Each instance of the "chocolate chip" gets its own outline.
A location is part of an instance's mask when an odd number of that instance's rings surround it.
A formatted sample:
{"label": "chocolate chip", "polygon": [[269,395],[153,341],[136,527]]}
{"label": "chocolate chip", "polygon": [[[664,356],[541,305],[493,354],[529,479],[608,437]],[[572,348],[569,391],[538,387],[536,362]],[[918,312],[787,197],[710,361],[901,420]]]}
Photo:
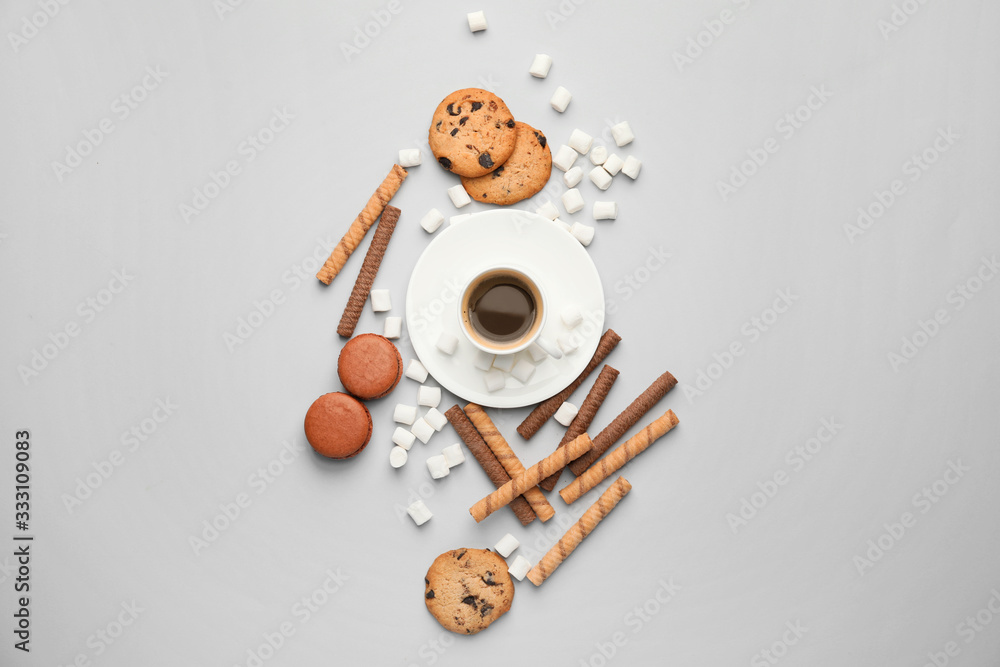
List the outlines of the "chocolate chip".
{"label": "chocolate chip", "polygon": [[492,178],[496,178],[502,173],[504,169],[503,165],[499,166],[496,170],[492,172]]}
{"label": "chocolate chip", "polygon": [[491,100],[489,103],[489,109],[492,111],[497,111],[498,107],[496,101]]}
{"label": "chocolate chip", "polygon": [[469,118],[469,116],[464,116],[459,120],[459,124],[463,126],[467,121]]}
{"label": "chocolate chip", "polygon": [[493,160],[488,152],[483,152],[478,159],[479,164],[484,168],[490,169],[489,168],[493,167]]}
{"label": "chocolate chip", "polygon": [[459,560],[468,552],[466,550],[462,550],[457,556],[456,554],[456,559],[460,559]]}
{"label": "chocolate chip", "polygon": [[427,599],[431,599],[435,598],[435,591],[432,589],[425,594],[425,598]]}
{"label": "chocolate chip", "polygon": [[536,131],[534,133],[538,142],[543,149],[546,145],[546,141],[547,143],[546,137],[542,134]]}
{"label": "chocolate chip", "polygon": [[429,579],[425,577],[424,580],[425,578],[425,584],[429,584]]}
{"label": "chocolate chip", "polygon": [[484,602],[480,610],[479,609],[481,618],[484,618],[486,614],[490,613],[493,610],[494,606]]}
{"label": "chocolate chip", "polygon": [[438,121],[436,124],[435,129],[440,130],[441,126],[443,121]]}
{"label": "chocolate chip", "polygon": [[499,584],[495,581],[493,577],[493,572],[487,571],[485,577],[480,577],[484,584],[488,586],[494,586]]}
{"label": "chocolate chip", "polygon": [[507,127],[513,129],[515,126],[515,122],[512,118],[506,122]]}
{"label": "chocolate chip", "polygon": [[471,111],[474,112],[478,111],[483,105],[483,103],[481,102],[472,102],[471,105]]}
{"label": "chocolate chip", "polygon": [[459,130],[459,128],[453,128],[450,133],[451,136],[456,136]]}
{"label": "chocolate chip", "polygon": [[472,606],[475,611],[477,606],[475,597],[470,595],[462,599],[462,603]]}
{"label": "chocolate chip", "polygon": [[461,114],[461,106],[459,106],[456,111],[453,104],[449,104],[446,108],[449,115],[453,116],[457,116]]}
{"label": "chocolate chip", "polygon": [[446,169],[450,170],[452,168],[452,164],[450,160],[446,157],[441,157],[437,159],[441,165]]}

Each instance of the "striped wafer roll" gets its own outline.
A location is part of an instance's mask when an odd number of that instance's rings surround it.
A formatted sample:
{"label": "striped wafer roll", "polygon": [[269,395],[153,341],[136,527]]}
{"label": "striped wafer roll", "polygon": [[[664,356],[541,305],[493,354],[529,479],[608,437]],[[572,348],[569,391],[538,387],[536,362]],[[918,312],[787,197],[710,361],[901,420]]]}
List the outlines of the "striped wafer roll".
{"label": "striped wafer roll", "polygon": [[[509,475],[514,476],[523,472],[525,468],[485,411],[478,404],[470,403],[463,408],[469,419],[479,432],[489,448]],[[540,489],[536,486],[525,490],[523,496],[543,523],[551,518],[556,513]]]}
{"label": "striped wafer roll", "polygon": [[393,165],[392,169],[356,218],[317,274],[316,278],[328,286],[341,270],[349,257],[357,247],[386,205],[398,190],[401,184],[407,175],[407,171],[398,165]]}
{"label": "striped wafer roll", "polygon": [[[456,405],[446,411],[445,415],[454,428],[486,473],[495,487],[499,488],[509,481],[510,477],[488,447],[480,434],[459,406]],[[523,497],[516,497],[509,505],[523,526],[529,524],[537,517]]]}
{"label": "striped wafer roll", "polygon": [[568,505],[573,502],[621,468],[679,423],[678,419],[672,410],[668,411],[648,425],[640,432],[616,448],[612,452],[592,466],[558,493]]}
{"label": "striped wafer roll", "polygon": [[572,463],[568,466],[575,475],[579,476],[612,446],[669,392],[677,383],[676,379],[670,372],[664,372],[639,396],[604,429],[594,439],[594,446],[591,452]]}
{"label": "striped wafer roll", "polygon": [[596,351],[587,366],[571,384],[558,393],[536,406],[517,428],[517,432],[526,439],[530,439],[584,381],[589,375],[614,349],[622,339],[613,329],[608,329],[601,337]]}
{"label": "striped wafer roll", "polygon": [[515,498],[523,494],[525,490],[537,485],[541,479],[551,474],[557,469],[565,466],[568,462],[577,458],[590,449],[592,442],[587,434],[582,434],[576,440],[557,450],[518,475],[512,476],[511,480],[492,493],[476,503],[469,510],[476,522],[480,522],[495,511],[511,502]]}
{"label": "striped wafer roll", "polygon": [[337,331],[340,336],[347,338],[352,337],[371,289],[390,240],[399,218],[401,210],[388,204],[383,212],[366,255],[338,327]]}
{"label": "striped wafer roll", "polygon": [[[605,365],[580,407],[577,415],[572,421],[558,446],[563,446],[588,430],[597,412],[617,378],[620,372],[609,365]],[[562,469],[542,481],[539,486],[546,491],[551,491],[558,482]],[[589,453],[584,457],[589,457]]]}
{"label": "striped wafer roll", "polygon": [[610,513],[618,503],[632,488],[630,483],[623,477],[619,477],[582,516],[527,574],[528,579],[537,586],[541,585],[596,527],[598,523]]}

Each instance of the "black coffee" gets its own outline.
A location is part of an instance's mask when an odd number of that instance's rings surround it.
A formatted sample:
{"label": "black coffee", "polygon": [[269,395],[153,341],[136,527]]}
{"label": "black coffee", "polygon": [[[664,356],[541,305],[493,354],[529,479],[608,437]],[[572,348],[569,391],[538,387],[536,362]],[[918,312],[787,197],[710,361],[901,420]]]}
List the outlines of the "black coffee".
{"label": "black coffee", "polygon": [[536,306],[531,292],[510,276],[499,276],[486,280],[476,287],[469,300],[469,320],[474,329],[485,338],[497,342],[504,342],[520,338],[531,328],[536,316]]}

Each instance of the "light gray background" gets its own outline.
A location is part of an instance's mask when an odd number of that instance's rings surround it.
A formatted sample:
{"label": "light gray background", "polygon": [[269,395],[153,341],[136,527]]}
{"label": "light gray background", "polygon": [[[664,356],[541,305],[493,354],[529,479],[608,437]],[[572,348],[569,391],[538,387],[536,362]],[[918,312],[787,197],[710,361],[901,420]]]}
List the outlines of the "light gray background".
{"label": "light gray background", "polygon": [[[990,2],[926,3],[886,40],[877,23],[893,14],[893,2],[783,3],[765,0],[644,3],[407,3],[349,63],[341,49],[386,3],[246,2],[220,17],[210,2],[70,2],[16,53],[7,36],[0,48],[2,347],[2,539],[11,535],[14,430],[31,428],[33,447],[33,651],[29,658],[11,650],[12,561],[3,555],[4,665],[67,665],[82,655],[96,665],[247,665],[247,652],[286,622],[296,631],[265,665],[604,664],[598,645],[624,633],[610,664],[755,665],[792,623],[807,629],[782,655],[780,665],[922,665],[954,640],[953,665],[996,665],[1000,654],[1000,619],[969,636],[960,626],[999,590],[997,513],[998,281],[987,282],[960,310],[948,294],[998,252],[1000,6]],[[660,406],[676,410],[682,425],[626,469],[635,491],[542,588],[520,583],[511,613],[481,636],[450,638],[423,609],[421,577],[436,554],[457,546],[490,546],[509,530],[534,561],[562,531],[551,522],[523,528],[505,511],[476,526],[466,508],[491,487],[473,461],[432,484],[422,460],[457,438],[447,429],[396,472],[387,466],[392,405],[416,399],[412,380],[372,407],[376,435],[363,457],[332,463],[300,450],[264,490],[250,476],[278,458],[284,441],[302,446],[301,418],[314,397],[337,388],[335,328],[362,254],[329,289],[290,273],[338,239],[402,148],[422,144],[433,107],[449,90],[489,86],[558,147],[576,126],[600,137],[615,120],[629,119],[638,139],[622,151],[644,160],[638,182],[619,176],[604,197],[620,202],[619,220],[600,223],[592,247],[622,343],[609,361],[623,372],[596,422],[601,428],[665,368],[689,385],[710,369],[718,377],[700,397],[674,390]],[[378,281],[401,307],[409,272],[427,238],[416,222],[432,206],[454,215],[444,190],[456,181],[433,164],[426,152],[394,201],[404,212]],[[723,202],[715,184],[771,136],[781,147],[735,195]],[[549,452],[562,431],[551,422],[528,444],[513,432],[525,409],[492,414],[528,464]],[[107,116],[116,129],[60,183],[50,164]],[[231,159],[243,172],[189,225],[177,210]],[[843,229],[896,178],[907,191],[853,244]],[[241,492],[252,501],[210,547],[196,555],[188,540]],[[790,477],[757,515],[734,534],[726,518],[778,470]],[[275,289],[284,300],[246,342],[230,352],[223,338]],[[894,370],[887,359],[940,308],[950,319],[912,360]],[[16,370],[71,321],[81,332],[27,384]],[[266,125],[276,106],[295,118],[252,163],[239,153],[240,142]],[[914,183],[902,166],[948,126],[961,137]],[[72,513],[62,499],[116,449],[125,461]],[[917,521],[874,566],[860,574],[855,561],[906,511]],[[735,20],[681,72],[673,56],[727,8]],[[141,82],[147,66],[168,76],[128,118],[115,116],[111,102]],[[799,472],[785,455],[815,435],[824,417],[844,426]],[[833,94],[790,139],[774,124],[806,101],[814,85]],[[79,308],[123,268],[135,278],[90,322]],[[151,416],[158,398],[179,407],[133,452],[121,435]],[[913,496],[940,478],[951,460],[969,469],[923,514]],[[347,579],[305,623],[293,606],[323,584],[328,569]],[[797,300],[756,341],[746,334],[782,289]],[[94,638],[132,600],[144,611],[109,647]],[[436,516],[420,529],[397,512],[411,494],[423,494]],[[2,31],[18,31],[39,4],[15,0],[0,8]],[[545,81],[526,73],[535,52],[550,53],[556,62]],[[723,373],[709,367],[735,341],[746,349]],[[546,103],[558,84],[575,95],[561,116]],[[472,36],[464,13],[485,8],[490,30]],[[651,247],[673,255],[660,271],[643,271]],[[559,518],[574,519],[598,491],[568,508],[553,496]],[[597,189],[582,184],[588,209],[567,219],[587,222]],[[380,331],[382,319],[366,310],[358,331]],[[663,606],[653,596],[670,580],[680,590]],[[657,611],[639,624],[635,607]],[[549,194],[563,190],[557,171]]]}

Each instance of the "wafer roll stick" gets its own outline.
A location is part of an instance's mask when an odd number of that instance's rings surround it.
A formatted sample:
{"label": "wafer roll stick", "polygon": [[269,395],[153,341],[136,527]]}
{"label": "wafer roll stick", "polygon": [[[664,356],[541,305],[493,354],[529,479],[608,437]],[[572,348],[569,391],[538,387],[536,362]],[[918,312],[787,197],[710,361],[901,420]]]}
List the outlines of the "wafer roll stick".
{"label": "wafer roll stick", "polygon": [[[469,419],[459,406],[456,405],[446,411],[445,415],[465,444],[484,470],[496,488],[503,486],[510,478]],[[523,525],[529,525],[537,516],[522,496],[513,500],[510,505],[512,510]]]}
{"label": "wafer roll stick", "polygon": [[679,423],[678,419],[672,410],[668,411],[648,425],[640,432],[615,449],[606,457],[596,463],[558,493],[568,505],[573,502],[621,468]]}
{"label": "wafer roll stick", "polygon": [[[471,403],[465,406],[464,411],[489,448],[508,474],[513,476],[524,472],[525,468],[485,411],[477,404]],[[540,489],[536,486],[525,490],[523,496],[543,523],[551,518],[556,513]]]}
{"label": "wafer roll stick", "polygon": [[528,579],[537,586],[541,585],[596,527],[598,523],[610,513],[618,503],[632,488],[630,483],[623,477],[619,477],[582,516],[527,574]]}
{"label": "wafer roll stick", "polygon": [[516,497],[523,494],[524,490],[536,486],[541,479],[551,474],[554,470],[564,466],[590,449],[592,442],[587,434],[583,434],[572,442],[554,452],[518,475],[512,476],[511,480],[492,493],[476,503],[469,510],[476,522],[480,522],[496,510],[511,502]]}
{"label": "wafer roll stick", "polygon": [[341,270],[349,257],[361,242],[368,230],[379,216],[383,209],[398,190],[401,184],[407,175],[407,171],[398,165],[393,165],[392,169],[369,200],[366,205],[353,222],[344,236],[332,252],[317,274],[316,278],[328,286]]}
{"label": "wafer roll stick", "polygon": [[517,428],[517,432],[526,439],[530,439],[558,409],[589,375],[620,342],[621,337],[610,328],[601,337],[598,347],[589,363],[574,381],[560,392],[541,403],[531,412]]}
{"label": "wafer roll stick", "polygon": [[397,224],[401,210],[388,204],[382,214],[349,298],[337,330],[339,335],[346,338],[352,337],[364,307],[390,240]]}
{"label": "wafer roll stick", "polygon": [[604,429],[594,439],[594,446],[592,451],[569,465],[570,470],[578,476],[588,468],[629,430],[677,384],[676,378],[670,372],[664,372],[639,396]]}
{"label": "wafer roll stick", "polygon": [[[620,372],[609,365],[605,365],[580,407],[577,415],[572,421],[558,446],[563,446],[588,430],[597,412],[618,376]],[[562,472],[562,468],[540,482],[539,486],[546,491],[551,491],[557,483]]]}

